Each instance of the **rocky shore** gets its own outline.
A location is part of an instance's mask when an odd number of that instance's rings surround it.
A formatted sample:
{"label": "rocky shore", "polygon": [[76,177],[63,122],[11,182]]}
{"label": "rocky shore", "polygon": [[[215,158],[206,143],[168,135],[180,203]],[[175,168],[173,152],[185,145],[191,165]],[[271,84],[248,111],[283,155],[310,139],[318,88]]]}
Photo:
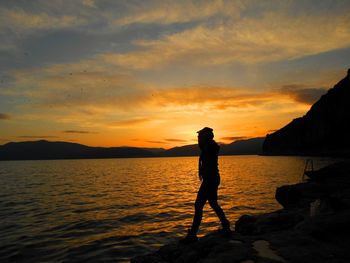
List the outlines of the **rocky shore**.
{"label": "rocky shore", "polygon": [[279,187],[276,191],[276,199],[284,208],[267,214],[251,215],[242,215],[235,225],[235,230],[231,237],[223,237],[218,233],[213,233],[201,238],[198,242],[188,245],[182,245],[177,242],[163,246],[155,253],[130,259],[132,263],[175,262],[228,262],[251,263],[284,262],[301,263],[320,262],[335,263],[350,262],[350,160],[328,166],[309,175],[313,178],[298,184]]}

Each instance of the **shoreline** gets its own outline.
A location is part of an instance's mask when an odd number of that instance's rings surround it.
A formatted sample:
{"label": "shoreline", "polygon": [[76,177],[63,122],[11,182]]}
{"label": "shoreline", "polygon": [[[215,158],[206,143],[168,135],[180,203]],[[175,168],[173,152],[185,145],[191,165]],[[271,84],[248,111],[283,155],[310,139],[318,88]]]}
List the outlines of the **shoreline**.
{"label": "shoreline", "polygon": [[231,237],[226,238],[215,232],[200,238],[198,242],[188,245],[182,245],[175,242],[165,245],[153,253],[131,259],[131,263],[168,262],[238,262],[242,263],[291,262],[295,263],[324,262],[334,262],[341,263],[350,262],[350,227],[350,160],[329,165],[315,172],[313,179],[298,184],[281,186],[277,188],[275,198],[284,208],[270,213],[253,215],[242,215],[235,223],[235,229]]}

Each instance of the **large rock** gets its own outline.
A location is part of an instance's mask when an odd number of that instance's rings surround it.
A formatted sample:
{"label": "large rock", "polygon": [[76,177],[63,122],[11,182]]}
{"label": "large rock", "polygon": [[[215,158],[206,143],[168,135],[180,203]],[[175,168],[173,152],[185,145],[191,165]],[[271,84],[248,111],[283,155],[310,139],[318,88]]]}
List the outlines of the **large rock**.
{"label": "large rock", "polygon": [[333,164],[314,172],[312,178],[307,182],[291,185],[287,185],[279,187],[276,190],[275,199],[285,208],[308,208],[312,202],[318,199],[322,200],[323,203],[328,202],[332,209],[336,210],[340,210],[346,206],[349,207],[349,201],[347,195],[347,190],[350,189],[350,161],[344,161]]}
{"label": "large rock", "polygon": [[132,259],[131,263],[151,263],[174,262],[182,263],[205,262],[209,263],[220,262],[226,263],[239,262],[253,258],[256,253],[249,243],[239,240],[241,239],[239,235],[235,234],[230,238],[223,238],[218,232],[201,238],[198,242],[188,245],[182,245],[176,242],[166,245],[159,249],[156,253],[138,257]]}
{"label": "large rock", "polygon": [[[285,208],[271,213],[254,215],[244,215],[239,218],[235,225],[235,230],[244,235],[259,235],[271,232],[292,229],[306,218],[318,215],[327,215],[340,213],[350,208],[350,162],[340,162],[326,167],[315,172],[313,179],[306,182],[293,185],[287,185],[276,188],[275,199]],[[319,175],[321,178],[317,178]]]}
{"label": "large rock", "polygon": [[239,218],[235,225],[235,231],[243,235],[259,235],[272,232],[284,230],[291,229],[305,218],[305,210],[295,209],[289,210],[284,209],[266,214],[260,214],[252,216],[248,215],[244,215]]}

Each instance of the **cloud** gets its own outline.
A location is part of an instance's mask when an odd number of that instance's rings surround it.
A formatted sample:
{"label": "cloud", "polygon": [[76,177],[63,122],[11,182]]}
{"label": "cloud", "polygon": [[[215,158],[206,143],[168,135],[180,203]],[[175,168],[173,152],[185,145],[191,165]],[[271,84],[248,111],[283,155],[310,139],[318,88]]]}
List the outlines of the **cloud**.
{"label": "cloud", "polygon": [[[152,86],[144,82],[142,83],[127,73],[119,73],[114,69],[105,64],[100,64],[100,57],[90,60],[82,61],[78,63],[52,65],[47,67],[29,70],[16,71],[14,75],[16,80],[15,86],[1,93],[8,95],[29,97],[31,108],[44,107],[54,109],[79,109],[75,112],[84,112],[88,115],[122,112],[146,111],[151,112],[157,111],[162,108],[186,108],[194,110],[201,110],[205,105],[214,110],[223,110],[229,108],[241,108],[259,105],[269,102],[277,94],[265,92],[251,92],[244,88],[236,87],[194,85],[189,87],[162,87]],[[118,126],[125,125],[122,121]]]}
{"label": "cloud", "polygon": [[[104,50],[89,50],[94,54],[113,49],[107,57],[116,64],[133,69],[151,69],[174,63],[186,63],[199,66],[233,63],[256,63],[286,59],[292,59],[349,46],[350,31],[348,25],[350,21],[347,10],[348,4],[331,3],[332,11],[321,13],[316,12],[323,7],[316,7],[301,3],[296,4],[292,1],[233,1],[157,1],[103,1],[84,0],[67,2],[57,1],[40,1],[35,4],[29,4],[25,2],[4,4],[0,10],[0,31],[4,39],[0,45],[5,50],[15,46],[21,47],[22,40],[35,31],[40,31],[44,35],[53,31],[66,30],[79,35],[83,32],[91,38],[98,35]],[[114,34],[124,32],[120,39],[113,38]],[[120,48],[120,42],[126,40],[125,48]],[[300,5],[299,9],[295,10],[294,5]],[[86,43],[80,45],[85,47]]]}
{"label": "cloud", "polygon": [[67,130],[63,131],[63,133],[78,134],[97,134],[97,132],[86,131],[80,130]]}
{"label": "cloud", "polygon": [[[180,120],[192,114],[212,114],[229,110],[247,111],[257,109],[274,102],[290,100],[290,96],[278,92],[262,91],[252,91],[247,88],[241,87],[198,85],[183,87],[159,87],[150,85],[144,82],[142,83],[128,74],[119,73],[103,64],[94,65],[94,59],[77,63],[52,65],[46,67],[28,70],[19,70],[14,74],[16,83],[5,92],[7,96],[19,97],[24,103],[18,106],[18,110],[22,110],[21,118],[29,120],[38,119],[46,120],[51,119],[66,125],[79,123],[82,127],[99,128],[137,128],[145,125],[154,127],[163,123],[168,123],[176,118]],[[171,120],[165,116],[172,116]]]}
{"label": "cloud", "polygon": [[19,51],[20,47],[19,43],[20,43],[27,37],[33,34],[37,31],[52,30],[58,30],[72,28],[85,24],[87,21],[85,18],[74,15],[69,15],[52,10],[48,10],[28,12],[18,6],[18,7],[10,9],[8,8],[0,8],[0,36],[2,40],[0,44],[0,51]]}
{"label": "cloud", "polygon": [[220,15],[225,16],[239,16],[239,11],[243,6],[241,1],[232,1],[226,2],[219,0],[213,1],[200,1],[196,2],[190,1],[147,1],[147,3],[141,3],[129,7],[125,15],[112,21],[114,25],[129,25],[135,23],[139,23],[146,24],[150,23],[157,24],[162,24],[183,23],[206,19],[211,17]]}
{"label": "cloud", "polygon": [[16,32],[24,32],[29,29],[56,29],[63,28],[72,27],[86,23],[86,20],[72,15],[54,15],[47,12],[43,12],[29,13],[22,9],[9,9],[3,8],[0,13],[0,30],[10,29]]}
{"label": "cloud", "polygon": [[347,14],[329,15],[297,14],[293,16],[281,8],[276,11],[266,11],[256,17],[248,16],[238,19],[231,17],[212,24],[202,24],[177,32],[164,35],[160,39],[143,40],[139,39],[133,43],[139,48],[126,53],[113,53],[106,55],[107,60],[121,66],[140,70],[164,67],[170,64],[185,63],[198,66],[209,65],[234,64],[240,63],[247,64],[263,63],[275,61],[290,60],[338,49],[350,47],[350,28],[346,25],[350,24],[350,18]]}
{"label": "cloud", "polygon": [[7,114],[3,113],[0,113],[0,120],[7,120],[11,119],[11,116]]}
{"label": "cloud", "polygon": [[250,137],[244,136],[235,136],[231,137],[223,137],[219,139],[227,141],[232,141],[241,140],[249,138]]}
{"label": "cloud", "polygon": [[323,95],[327,92],[327,88],[308,88],[303,85],[300,85],[293,84],[289,85],[285,85],[277,91],[279,92],[286,95],[290,97],[297,102],[298,102],[310,105],[314,103]]}
{"label": "cloud", "polygon": [[82,4],[87,6],[90,7],[95,7],[96,2],[94,1],[96,0],[82,0]]}
{"label": "cloud", "polygon": [[146,142],[150,143],[159,144],[165,144],[168,142],[153,140],[147,140]]}
{"label": "cloud", "polygon": [[186,106],[190,107],[194,106],[193,110],[197,109],[198,111],[202,107],[218,110],[224,110],[228,108],[241,108],[259,105],[269,102],[274,96],[274,94],[263,92],[249,92],[242,88],[206,86],[192,86],[194,87],[178,88],[171,88],[153,91],[151,95],[149,95],[147,99],[149,103],[157,105],[161,107],[182,107]]}
{"label": "cloud", "polygon": [[55,136],[45,135],[41,136],[27,135],[24,135],[20,136],[16,136],[17,138],[32,139],[48,139],[55,138],[59,138],[59,136]]}
{"label": "cloud", "polygon": [[93,113],[103,111],[107,108],[128,110],[136,105],[130,103],[130,99],[136,103],[139,95],[145,92],[143,86],[130,75],[116,72],[103,65],[98,64],[99,61],[95,61],[97,65],[94,65],[92,60],[89,60],[78,63],[53,65],[46,67],[28,70],[16,71],[14,74],[16,81],[14,86],[2,91],[3,94],[29,97],[34,107],[40,106],[54,108],[82,108],[87,112]]}
{"label": "cloud", "polygon": [[165,141],[172,142],[187,142],[187,140],[179,139],[169,138],[164,139]]}
{"label": "cloud", "polygon": [[64,124],[63,129],[79,122],[79,127],[91,128],[92,130],[107,128],[137,129],[141,127],[158,128],[165,123],[172,123],[193,118],[193,113],[200,118],[203,114],[212,115],[218,113],[222,114],[230,112],[245,112],[260,111],[264,109],[266,113],[276,109],[287,108],[290,112],[290,107],[281,104],[295,105],[296,100],[288,94],[279,91],[253,90],[247,87],[205,85],[179,86],[166,86],[154,85],[138,80],[135,76],[119,67],[114,67],[109,64],[100,56],[74,63],[57,64],[39,68],[13,71],[14,81],[6,88],[0,91],[3,94],[23,103],[17,105],[16,111],[20,112],[21,120],[52,120],[56,123]]}
{"label": "cloud", "polygon": [[151,119],[147,118],[134,118],[132,119],[128,119],[124,120],[116,121],[109,123],[110,128],[111,127],[118,128],[123,128],[132,127],[140,125],[142,125],[151,121]]}

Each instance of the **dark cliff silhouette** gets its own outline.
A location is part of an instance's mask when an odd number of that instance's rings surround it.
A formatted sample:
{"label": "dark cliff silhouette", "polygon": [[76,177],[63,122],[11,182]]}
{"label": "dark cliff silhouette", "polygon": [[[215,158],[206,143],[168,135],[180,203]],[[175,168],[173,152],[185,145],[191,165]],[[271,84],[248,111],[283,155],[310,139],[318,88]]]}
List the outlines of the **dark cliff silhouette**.
{"label": "dark cliff silhouette", "polygon": [[290,123],[276,132],[267,136],[263,145],[263,153],[269,155],[313,155],[336,156],[350,156],[350,68],[346,77],[339,82],[317,101],[306,114],[305,116],[295,119]]}

